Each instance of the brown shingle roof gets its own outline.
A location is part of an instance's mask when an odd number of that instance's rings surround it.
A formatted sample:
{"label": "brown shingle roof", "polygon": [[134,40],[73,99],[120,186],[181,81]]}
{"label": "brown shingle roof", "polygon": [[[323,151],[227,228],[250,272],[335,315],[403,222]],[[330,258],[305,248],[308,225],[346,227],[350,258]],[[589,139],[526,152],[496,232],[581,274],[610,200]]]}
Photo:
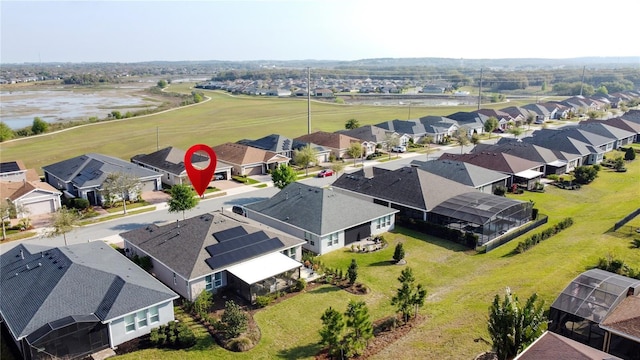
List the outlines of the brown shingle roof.
{"label": "brown shingle roof", "polygon": [[52,186],[47,183],[42,182],[38,181],[11,182],[0,182],[0,192],[3,199],[9,198],[12,202],[24,195],[34,190],[39,189],[55,193],[59,193],[59,191]]}
{"label": "brown shingle roof", "polygon": [[260,163],[264,162],[266,163],[271,162],[274,157],[286,158],[277,154],[277,153],[256,148],[241,144],[228,142],[228,143],[223,144],[213,147],[218,159],[225,162],[238,165]]}
{"label": "brown shingle roof", "polygon": [[514,174],[523,171],[539,167],[543,165],[542,163],[532,161],[504,153],[486,152],[479,152],[481,153],[463,154],[458,154],[446,153],[441,156],[440,160],[444,159],[461,161],[473,164],[485,168],[506,173]]}
{"label": "brown shingle roof", "polygon": [[362,143],[359,139],[349,136],[342,134],[319,131],[309,134],[305,135],[295,138],[295,140],[304,141],[335,149],[347,149],[354,142]]}
{"label": "brown shingle roof", "polygon": [[636,338],[640,338],[640,295],[635,296],[628,296],[613,310],[601,324],[602,327],[613,332],[630,335]]}
{"label": "brown shingle roof", "polygon": [[550,332],[546,332],[519,355],[514,360],[528,360],[551,359],[576,360],[598,360],[607,359],[614,360],[619,358],[560,335]]}

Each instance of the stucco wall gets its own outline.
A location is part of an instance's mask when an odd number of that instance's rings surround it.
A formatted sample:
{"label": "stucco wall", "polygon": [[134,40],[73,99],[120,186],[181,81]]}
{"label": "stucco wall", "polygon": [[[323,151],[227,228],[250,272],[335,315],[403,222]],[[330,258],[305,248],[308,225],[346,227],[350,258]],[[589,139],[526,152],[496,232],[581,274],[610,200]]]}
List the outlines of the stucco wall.
{"label": "stucco wall", "polygon": [[[159,321],[155,323],[151,324],[149,311],[147,311],[147,325],[143,327],[138,327],[138,318],[135,319],[136,329],[137,330],[126,333],[124,319],[128,314],[113,320],[109,324],[109,330],[111,341],[111,346],[114,347],[122,343],[150,333],[151,329],[164,325],[175,320],[173,308],[173,301],[169,301],[158,305]],[[152,307],[148,307],[147,310]]]}

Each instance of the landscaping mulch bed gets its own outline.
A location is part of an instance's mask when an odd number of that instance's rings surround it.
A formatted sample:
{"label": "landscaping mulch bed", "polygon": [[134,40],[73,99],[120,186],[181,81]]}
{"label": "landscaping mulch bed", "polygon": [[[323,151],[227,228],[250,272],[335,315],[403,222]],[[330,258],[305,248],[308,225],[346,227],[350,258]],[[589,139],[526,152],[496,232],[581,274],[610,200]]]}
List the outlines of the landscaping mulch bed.
{"label": "landscaping mulch bed", "polygon": [[[416,318],[411,319],[408,323],[399,325],[394,328],[389,326],[395,317],[399,324],[401,320],[395,316],[388,317],[377,320],[373,323],[374,331],[374,338],[370,340],[364,354],[352,359],[359,359],[360,360],[367,359],[377,354],[385,348],[404,336],[415,327],[420,325],[426,318],[420,315]],[[323,349],[315,358],[317,360],[332,360],[328,353],[327,349]]]}

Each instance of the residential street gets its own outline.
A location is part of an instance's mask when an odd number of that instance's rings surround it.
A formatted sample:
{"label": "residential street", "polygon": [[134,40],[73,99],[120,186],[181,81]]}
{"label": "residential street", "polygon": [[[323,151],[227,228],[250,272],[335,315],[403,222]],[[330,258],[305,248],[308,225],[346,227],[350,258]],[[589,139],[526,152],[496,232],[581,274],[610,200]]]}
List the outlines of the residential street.
{"label": "residential street", "polygon": [[[66,235],[67,244],[73,244],[101,240],[112,242],[119,241],[118,234],[127,231],[152,223],[161,224],[182,219],[182,213],[169,213],[165,203],[156,205],[156,210],[139,214],[135,214],[120,218],[90,225],[78,227]],[[205,213],[223,209],[229,210],[234,205],[242,205],[266,199],[277,193],[277,189],[272,186],[269,175],[256,176],[259,181],[269,183],[267,188],[258,188],[251,186],[243,186],[227,191],[228,195],[216,198],[202,200],[195,209],[186,212],[185,217],[193,217]],[[420,153],[409,153],[397,154],[393,153],[391,161],[384,162],[372,161],[357,162],[358,167],[353,167],[353,161],[346,162],[345,172],[357,171],[362,165],[366,167],[375,166],[393,170],[409,164],[413,159],[427,160],[426,154]],[[0,245],[0,254],[21,243],[28,243],[49,246],[65,246],[63,235],[51,238],[41,235],[33,238],[17,241],[13,241]],[[309,185],[321,187],[332,184],[338,177],[333,176],[320,178],[315,177],[302,180]],[[460,148],[456,146],[441,146],[429,154],[428,159],[437,159],[443,152],[460,152]],[[500,137],[496,136],[490,140],[485,140],[484,143],[495,143]],[[464,151],[469,151],[473,146],[465,146]]]}

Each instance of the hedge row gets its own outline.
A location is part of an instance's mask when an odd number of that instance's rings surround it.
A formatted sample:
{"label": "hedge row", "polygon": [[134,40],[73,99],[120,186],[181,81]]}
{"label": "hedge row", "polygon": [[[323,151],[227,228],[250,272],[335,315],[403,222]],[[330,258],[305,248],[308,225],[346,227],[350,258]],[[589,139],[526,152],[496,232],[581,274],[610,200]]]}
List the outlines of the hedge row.
{"label": "hedge row", "polygon": [[157,347],[165,347],[177,349],[188,348],[196,344],[195,334],[186,324],[182,323],[171,322],[166,325],[163,325],[158,328],[152,329],[150,335],[150,340],[153,345]]}
{"label": "hedge row", "polygon": [[558,223],[538,233],[532,235],[526,239],[522,242],[519,242],[515,250],[516,253],[523,253],[531,248],[540,242],[547,239],[556,234],[569,227],[573,225],[573,221],[572,218],[565,218]]}

